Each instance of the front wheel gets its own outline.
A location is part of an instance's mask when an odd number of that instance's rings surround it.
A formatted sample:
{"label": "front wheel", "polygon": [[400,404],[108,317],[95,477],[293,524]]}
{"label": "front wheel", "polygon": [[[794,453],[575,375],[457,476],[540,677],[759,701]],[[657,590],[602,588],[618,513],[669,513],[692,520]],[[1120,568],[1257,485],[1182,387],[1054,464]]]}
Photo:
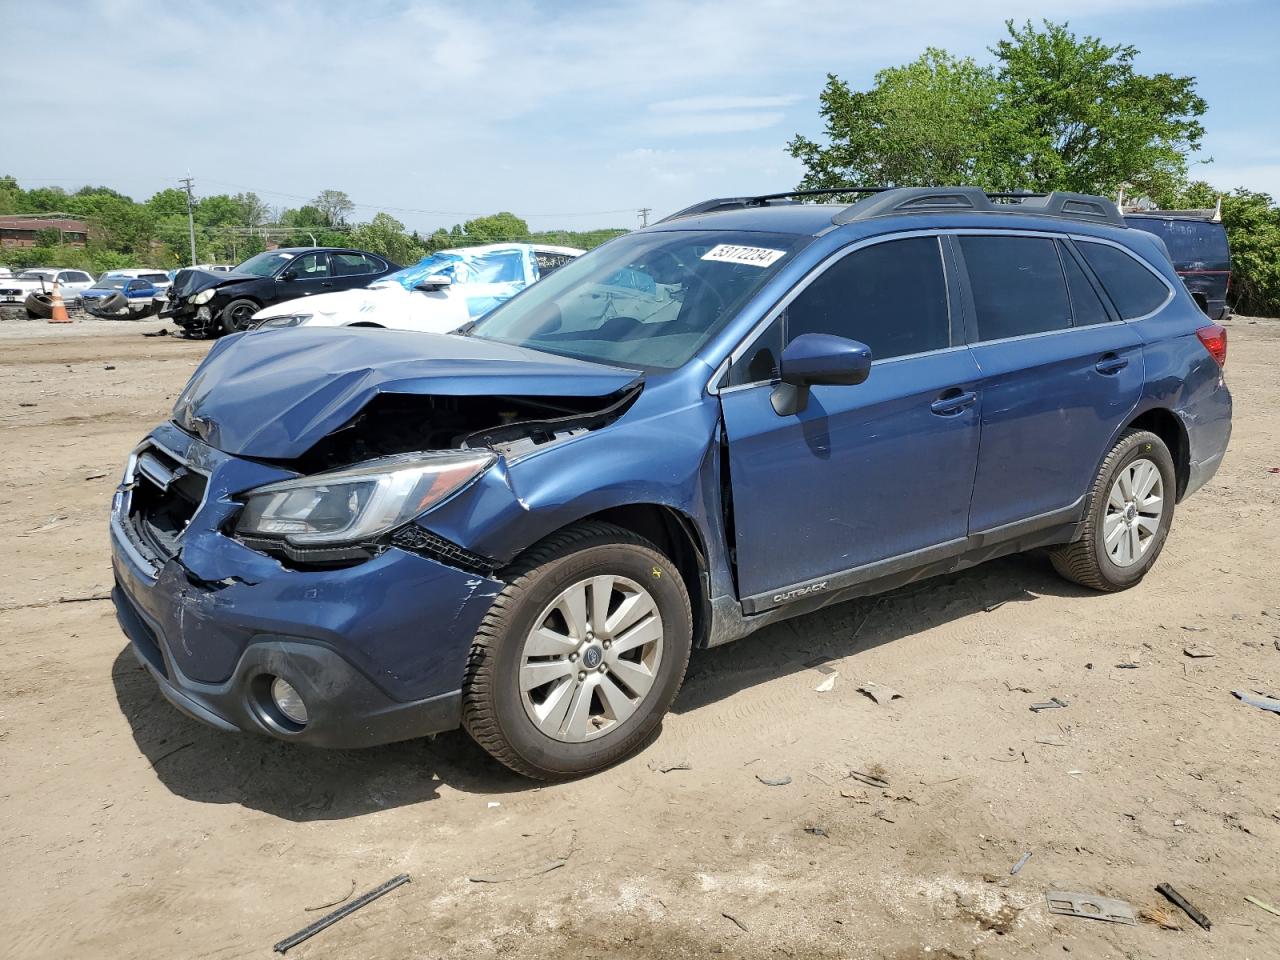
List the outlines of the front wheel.
{"label": "front wheel", "polygon": [[1105,458],[1088,496],[1083,535],[1076,542],[1055,548],[1050,555],[1055,569],[1064,577],[1083,586],[1111,593],[1137,585],[1153,565],[1162,549],[1172,522],[1176,492],[1176,477],[1172,458],[1164,441],[1149,431],[1131,430],[1126,432]]}
{"label": "front wheel", "polygon": [[227,304],[220,313],[220,325],[224,333],[228,334],[240,332],[250,329],[251,325],[251,317],[262,308],[256,302],[248,299],[236,299]]}
{"label": "front wheel", "polygon": [[683,582],[671,561],[649,542],[621,528],[600,522],[586,522],[554,534],[532,547],[506,574],[507,583],[479,628],[471,652],[464,692],[463,723],[470,734],[487,752],[518,773],[538,779],[561,779],[601,770],[630,754],[647,740],[675,698],[687,667],[693,637],[690,601]]}

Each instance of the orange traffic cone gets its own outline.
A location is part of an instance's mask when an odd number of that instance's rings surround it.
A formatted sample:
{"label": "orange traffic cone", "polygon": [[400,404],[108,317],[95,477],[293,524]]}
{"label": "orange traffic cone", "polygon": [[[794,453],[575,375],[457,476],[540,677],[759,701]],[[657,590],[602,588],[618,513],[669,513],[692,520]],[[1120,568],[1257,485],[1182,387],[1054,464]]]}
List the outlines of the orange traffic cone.
{"label": "orange traffic cone", "polygon": [[55,279],[53,286],[51,297],[51,313],[48,323],[67,323],[71,322],[66,308],[61,296],[60,291],[59,282]]}

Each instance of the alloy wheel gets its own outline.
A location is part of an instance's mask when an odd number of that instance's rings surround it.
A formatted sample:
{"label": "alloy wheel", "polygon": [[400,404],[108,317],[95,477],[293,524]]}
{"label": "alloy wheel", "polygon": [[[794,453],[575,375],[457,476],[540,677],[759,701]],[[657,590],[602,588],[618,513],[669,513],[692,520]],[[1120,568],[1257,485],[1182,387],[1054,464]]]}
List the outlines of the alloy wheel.
{"label": "alloy wheel", "polygon": [[561,592],[539,615],[521,650],[519,684],[526,715],[543,734],[566,744],[588,741],[609,733],[633,715],[654,685],[663,653],[663,623],[656,601],[650,593],[634,581],[624,577],[604,575],[581,580]]}
{"label": "alloy wheel", "polygon": [[1164,511],[1164,489],[1160,471],[1151,460],[1137,459],[1122,467],[1111,488],[1103,520],[1104,545],[1111,562],[1119,567],[1128,567],[1140,561],[1155,541]]}

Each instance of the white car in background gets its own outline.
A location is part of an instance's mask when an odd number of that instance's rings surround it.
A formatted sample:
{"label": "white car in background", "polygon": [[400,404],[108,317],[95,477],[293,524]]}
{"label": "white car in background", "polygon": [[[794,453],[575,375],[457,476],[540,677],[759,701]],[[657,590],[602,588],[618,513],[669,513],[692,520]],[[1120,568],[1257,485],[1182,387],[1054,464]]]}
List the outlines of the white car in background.
{"label": "white car in background", "polygon": [[54,282],[58,281],[60,294],[67,303],[78,299],[80,291],[93,287],[94,281],[92,275],[82,270],[66,268],[33,268],[19,272],[15,278],[0,278],[0,304],[16,305],[24,303],[31,293],[51,294]]}
{"label": "white car in background", "polygon": [[583,253],[577,248],[520,243],[510,243],[452,249],[432,254],[414,265],[381,278],[367,287],[291,300],[260,310],[252,317],[258,329],[297,326],[342,326],[394,328],[445,334],[482,315],[526,287]]}

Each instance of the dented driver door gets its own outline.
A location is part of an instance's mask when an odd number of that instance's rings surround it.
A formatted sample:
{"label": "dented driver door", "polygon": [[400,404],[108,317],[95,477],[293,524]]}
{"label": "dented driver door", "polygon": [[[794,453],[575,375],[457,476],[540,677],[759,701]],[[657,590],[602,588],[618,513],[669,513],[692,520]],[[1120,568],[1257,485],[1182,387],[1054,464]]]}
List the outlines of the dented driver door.
{"label": "dented driver door", "polygon": [[[734,360],[719,394],[727,437],[739,593],[746,613],[753,613],[963,552],[978,454],[981,403],[979,369],[972,353],[952,331],[951,308],[937,236],[874,242],[827,264],[783,308],[772,325]],[[826,333],[865,343],[875,359],[869,377],[861,384],[812,386],[804,410],[780,416],[770,399],[778,383],[777,360],[787,339],[807,333]]]}

